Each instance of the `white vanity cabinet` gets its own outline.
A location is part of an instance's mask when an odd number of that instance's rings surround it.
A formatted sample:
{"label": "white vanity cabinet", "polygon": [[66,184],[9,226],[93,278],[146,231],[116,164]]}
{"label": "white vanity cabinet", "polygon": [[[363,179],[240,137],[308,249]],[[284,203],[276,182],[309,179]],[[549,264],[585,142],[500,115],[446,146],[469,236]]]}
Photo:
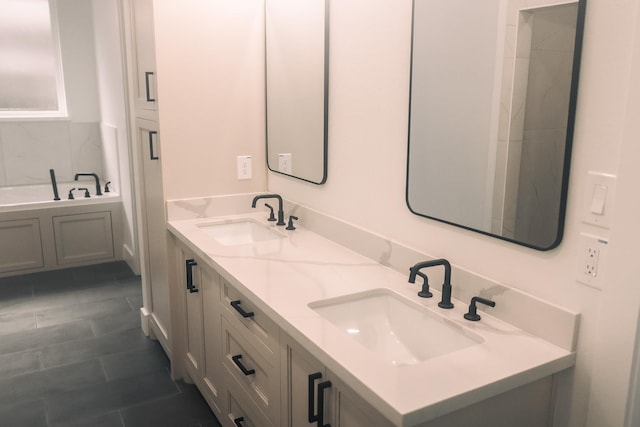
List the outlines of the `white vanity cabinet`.
{"label": "white vanity cabinet", "polygon": [[223,372],[221,346],[221,321],[219,306],[220,294],[219,275],[187,249],[178,245],[176,249],[177,271],[181,272],[181,280],[179,285],[183,290],[184,299],[183,308],[184,317],[183,326],[184,351],[183,358],[185,369],[190,378],[197,386],[218,417],[222,414],[223,400]]}
{"label": "white vanity cabinet", "polygon": [[318,360],[291,338],[283,334],[282,345],[282,417],[283,421],[282,426],[290,427],[311,426],[322,426],[329,424],[333,427],[393,427],[390,423],[372,407],[363,400],[342,383],[337,376],[330,371]]}
{"label": "white vanity cabinet", "polygon": [[223,361],[227,373],[228,387],[227,411],[223,425],[236,425],[237,418],[245,418],[240,424],[244,426],[253,425],[265,425],[280,426],[280,329],[275,322],[223,278],[221,278],[222,345]]}

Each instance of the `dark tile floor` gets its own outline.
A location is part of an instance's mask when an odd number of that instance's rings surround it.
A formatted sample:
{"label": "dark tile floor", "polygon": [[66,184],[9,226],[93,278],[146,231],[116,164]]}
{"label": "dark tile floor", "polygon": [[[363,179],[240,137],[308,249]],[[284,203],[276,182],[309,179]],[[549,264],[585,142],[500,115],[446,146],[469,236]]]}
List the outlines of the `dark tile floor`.
{"label": "dark tile floor", "polygon": [[195,386],[172,381],[169,374],[169,362],[159,344],[141,333],[139,311],[142,301],[140,281],[123,262],[111,263],[0,279],[0,426],[5,427],[61,427],[65,426],[110,427],[216,427],[220,425]]}

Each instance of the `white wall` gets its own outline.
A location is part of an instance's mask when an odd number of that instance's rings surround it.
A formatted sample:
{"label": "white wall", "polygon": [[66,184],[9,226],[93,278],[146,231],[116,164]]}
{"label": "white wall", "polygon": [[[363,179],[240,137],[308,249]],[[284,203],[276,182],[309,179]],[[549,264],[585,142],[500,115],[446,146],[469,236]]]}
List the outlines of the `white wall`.
{"label": "white wall", "polygon": [[91,5],[91,1],[83,0],[57,0],[57,7],[65,87],[69,117],[75,122],[98,122],[100,118],[100,111],[98,103],[98,91],[96,71],[96,63]]}
{"label": "white wall", "polygon": [[[177,2],[173,0],[157,0],[154,4],[159,103],[160,141],[163,154],[163,181],[165,196],[169,199],[259,191],[266,189],[264,71],[264,6],[261,1],[211,0],[191,0],[187,2]],[[236,180],[236,156],[249,154],[253,157],[253,179],[241,181]]]}
{"label": "white wall", "polygon": [[121,193],[124,217],[123,256],[135,273],[139,271],[137,240],[135,233],[135,209],[133,203],[133,192],[126,107],[123,55],[120,35],[121,31],[119,2],[115,0],[90,0],[95,38],[95,59],[97,66],[97,83],[101,116],[100,128],[104,163],[103,184],[107,181],[111,181],[110,189]]}
{"label": "white wall", "polygon": [[[640,44],[635,28],[640,24],[637,0],[589,0],[585,36],[565,237],[559,248],[549,252],[539,252],[411,215],[404,203],[410,46],[411,0],[337,0],[331,4],[329,171],[326,186],[315,186],[269,172],[269,189],[298,202],[387,236],[431,255],[447,258],[453,263],[581,313],[582,320],[575,371],[569,376],[573,389],[561,408],[558,425],[581,426],[622,426],[638,310],[639,292],[632,266],[638,236],[637,191],[633,185],[640,181],[638,170],[638,98],[629,96],[629,88],[637,93],[639,69],[636,61],[633,85],[630,87],[632,50]],[[618,199],[611,233],[588,226],[580,222],[584,179],[588,169],[620,174]],[[579,254],[578,235],[581,230],[610,238],[609,253],[600,267],[606,283],[603,291],[581,285],[574,280]]]}

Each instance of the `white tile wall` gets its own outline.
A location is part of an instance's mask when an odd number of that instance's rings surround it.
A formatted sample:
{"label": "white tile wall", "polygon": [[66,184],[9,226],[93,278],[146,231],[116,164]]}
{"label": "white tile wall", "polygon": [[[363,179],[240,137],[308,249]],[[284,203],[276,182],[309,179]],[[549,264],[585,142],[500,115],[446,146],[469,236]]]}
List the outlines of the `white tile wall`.
{"label": "white tile wall", "polygon": [[49,169],[55,169],[56,177],[59,182],[71,181],[76,172],[95,172],[102,177],[102,146],[98,123],[75,123],[64,121],[26,121],[22,122],[4,122],[0,124],[0,185],[8,186],[50,183]]}

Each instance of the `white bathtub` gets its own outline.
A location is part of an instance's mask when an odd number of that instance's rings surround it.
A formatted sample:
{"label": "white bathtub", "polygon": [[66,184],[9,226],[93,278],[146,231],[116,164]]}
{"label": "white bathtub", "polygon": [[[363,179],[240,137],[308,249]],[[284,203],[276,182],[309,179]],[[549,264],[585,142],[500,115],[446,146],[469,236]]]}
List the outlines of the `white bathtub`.
{"label": "white bathtub", "polygon": [[[54,195],[51,184],[7,187],[0,187],[0,277],[113,261],[122,259],[122,204],[120,195],[113,191],[100,196],[95,195],[95,184],[88,181],[57,184],[60,201],[54,201]],[[69,189],[80,187],[87,187],[92,197],[84,198],[84,191],[74,191],[74,200],[68,200]]]}
{"label": "white bathtub", "polygon": [[[54,193],[50,184],[31,185],[7,187],[0,187],[0,212],[5,212],[58,207],[86,204],[91,204],[120,201],[120,195],[113,190],[100,196],[95,195],[96,190],[94,182],[83,181],[82,182],[58,183],[58,187],[59,201],[54,201]],[[73,192],[75,199],[68,201],[68,194],[70,189],[79,187],[88,188],[90,193],[90,198],[84,198],[84,191],[80,191],[76,190]]]}

